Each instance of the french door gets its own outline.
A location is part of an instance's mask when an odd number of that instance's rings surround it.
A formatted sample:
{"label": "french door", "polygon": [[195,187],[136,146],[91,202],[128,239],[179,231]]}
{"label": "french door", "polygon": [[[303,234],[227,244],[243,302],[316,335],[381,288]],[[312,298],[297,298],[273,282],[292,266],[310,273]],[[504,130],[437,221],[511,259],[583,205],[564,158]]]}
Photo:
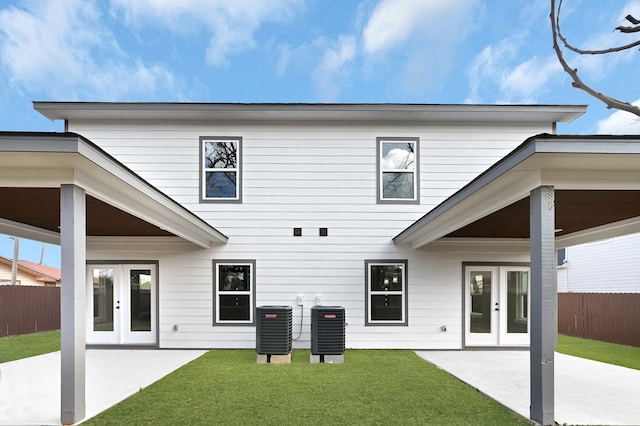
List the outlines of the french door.
{"label": "french door", "polygon": [[105,264],[103,265],[89,265],[87,269],[87,310],[88,314],[87,323],[87,344],[156,344],[156,289],[157,285],[155,264]]}
{"label": "french door", "polygon": [[524,346],[529,345],[529,323],[528,319],[529,305],[529,281],[530,275],[528,267],[514,266],[465,266],[465,340],[466,346]]}

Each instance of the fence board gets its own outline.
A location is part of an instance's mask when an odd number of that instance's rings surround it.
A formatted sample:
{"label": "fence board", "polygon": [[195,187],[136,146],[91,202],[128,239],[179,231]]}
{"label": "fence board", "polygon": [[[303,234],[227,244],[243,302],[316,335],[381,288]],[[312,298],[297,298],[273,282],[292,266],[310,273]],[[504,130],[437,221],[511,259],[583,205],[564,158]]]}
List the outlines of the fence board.
{"label": "fence board", "polygon": [[14,286],[0,286],[0,337],[60,329],[60,287]]}
{"label": "fence board", "polygon": [[640,347],[640,293],[558,293],[558,332],[565,335],[626,345]]}

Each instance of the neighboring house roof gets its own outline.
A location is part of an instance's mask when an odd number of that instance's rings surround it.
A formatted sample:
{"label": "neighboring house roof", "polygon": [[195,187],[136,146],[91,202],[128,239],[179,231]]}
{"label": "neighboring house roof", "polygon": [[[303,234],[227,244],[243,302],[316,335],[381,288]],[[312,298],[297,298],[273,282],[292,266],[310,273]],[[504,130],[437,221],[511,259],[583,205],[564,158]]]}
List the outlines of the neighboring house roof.
{"label": "neighboring house roof", "polygon": [[18,266],[32,271],[55,280],[57,281],[61,279],[61,270],[50,266],[39,264],[23,260],[18,260]]}
{"label": "neighboring house roof", "polygon": [[0,132],[0,170],[17,183],[12,187],[0,187],[0,199],[13,201],[0,204],[0,230],[5,233],[52,243],[59,244],[60,208],[60,185],[77,184],[86,190],[87,236],[177,236],[202,247],[227,243],[227,237],[180,204],[157,189],[90,141],[75,133]]}
{"label": "neighboring house roof", "polygon": [[[23,260],[18,260],[17,268],[23,273],[29,274],[35,277],[42,277],[44,281],[60,281],[61,277],[61,273],[60,269]],[[0,255],[0,262],[11,267],[13,262],[13,260]]]}
{"label": "neighboring house roof", "polygon": [[548,185],[555,187],[556,225],[556,246],[563,247],[640,231],[640,136],[578,135],[555,135],[543,134],[530,138],[493,166],[410,226],[394,238],[395,244],[408,243],[414,248],[420,248],[439,239],[467,238],[476,240],[496,238],[529,239],[529,193],[535,188]]}

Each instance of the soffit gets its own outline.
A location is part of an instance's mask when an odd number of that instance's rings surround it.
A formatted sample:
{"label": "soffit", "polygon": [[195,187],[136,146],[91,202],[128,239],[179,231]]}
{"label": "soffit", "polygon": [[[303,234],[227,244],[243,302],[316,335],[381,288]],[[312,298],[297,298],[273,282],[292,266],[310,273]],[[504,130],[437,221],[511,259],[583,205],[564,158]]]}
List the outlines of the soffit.
{"label": "soffit", "polygon": [[59,233],[60,215],[60,184],[75,184],[85,189],[87,196],[87,236],[177,236],[203,247],[226,242],[228,238],[158,190],[86,139],[71,133],[0,132],[0,220],[7,226],[17,228],[21,225],[54,233]]}
{"label": "soffit", "polygon": [[[540,135],[526,141],[502,160],[394,238],[395,243],[409,243],[416,249],[441,238],[476,239],[529,239],[529,192],[539,186],[548,185],[555,187],[556,237],[567,245],[599,238],[640,231],[640,138],[636,136],[574,136]],[[599,232],[586,232],[595,229]]]}

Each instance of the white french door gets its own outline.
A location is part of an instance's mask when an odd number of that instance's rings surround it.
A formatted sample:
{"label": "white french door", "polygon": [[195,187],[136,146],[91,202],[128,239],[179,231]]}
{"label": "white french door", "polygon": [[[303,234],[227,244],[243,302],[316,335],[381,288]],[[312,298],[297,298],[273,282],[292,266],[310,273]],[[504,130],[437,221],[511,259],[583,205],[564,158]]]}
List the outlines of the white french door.
{"label": "white french door", "polygon": [[87,344],[156,344],[156,264],[104,264],[102,265],[89,265],[87,269]]}
{"label": "white french door", "polygon": [[528,319],[529,305],[529,268],[517,266],[466,266],[465,271],[465,341],[467,346],[524,346],[529,345],[529,323]]}

